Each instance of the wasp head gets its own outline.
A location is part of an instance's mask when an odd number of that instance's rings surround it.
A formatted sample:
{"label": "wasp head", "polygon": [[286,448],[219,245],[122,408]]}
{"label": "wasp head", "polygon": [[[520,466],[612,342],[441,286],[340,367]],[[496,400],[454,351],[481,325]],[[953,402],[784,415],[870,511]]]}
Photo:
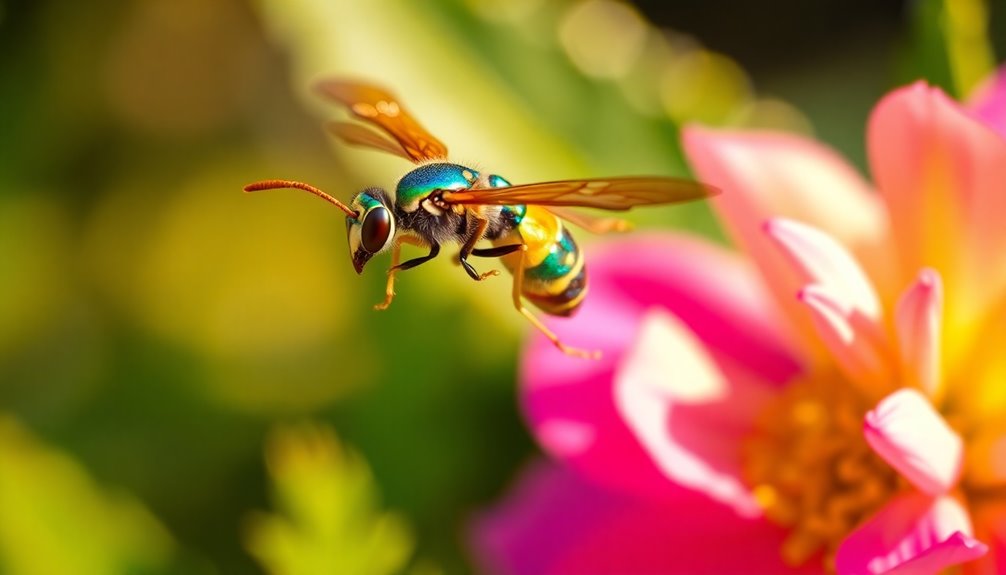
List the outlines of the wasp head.
{"label": "wasp head", "polygon": [[351,207],[359,215],[355,217],[347,216],[347,232],[350,251],[354,268],[358,273],[362,273],[364,267],[373,255],[382,252],[390,246],[395,235],[396,229],[392,202],[381,188],[368,188],[358,193],[351,201]]}

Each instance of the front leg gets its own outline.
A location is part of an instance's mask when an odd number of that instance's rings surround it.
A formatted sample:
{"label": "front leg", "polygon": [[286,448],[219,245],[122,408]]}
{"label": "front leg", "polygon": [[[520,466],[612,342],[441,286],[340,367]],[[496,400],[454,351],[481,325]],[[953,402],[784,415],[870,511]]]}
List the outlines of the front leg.
{"label": "front leg", "polygon": [[402,271],[410,269],[427,262],[438,256],[440,249],[440,245],[433,241],[430,245],[430,251],[428,255],[417,258],[411,259],[405,262],[395,266],[389,271]]}
{"label": "front leg", "polygon": [[394,283],[397,272],[413,268],[435,258],[439,254],[440,248],[439,244],[434,242],[430,244],[430,251],[428,255],[417,258],[411,259],[403,263],[399,264],[401,245],[405,243],[420,246],[425,245],[418,240],[409,236],[403,236],[394,244],[392,255],[392,265],[388,271],[388,277],[386,285],[386,295],[384,301],[374,306],[374,310],[384,310],[388,308],[394,296]]}
{"label": "front leg", "polygon": [[472,254],[475,245],[482,237],[488,225],[488,220],[471,212],[476,219],[477,223],[475,231],[470,236],[462,247],[459,257],[459,261],[469,276],[476,281],[483,281],[489,277],[499,275],[499,271],[495,269],[480,275],[467,260],[468,256]]}

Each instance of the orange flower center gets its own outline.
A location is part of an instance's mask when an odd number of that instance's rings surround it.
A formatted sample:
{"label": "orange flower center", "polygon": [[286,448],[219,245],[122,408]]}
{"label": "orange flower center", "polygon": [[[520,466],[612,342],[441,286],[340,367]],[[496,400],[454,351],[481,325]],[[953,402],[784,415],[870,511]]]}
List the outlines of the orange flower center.
{"label": "orange flower center", "polygon": [[870,407],[855,389],[838,374],[807,375],[793,383],[760,414],[755,423],[755,429],[744,444],[744,476],[769,520],[791,530],[781,549],[783,560],[791,566],[800,566],[818,556],[831,569],[838,545],[855,526],[874,512],[899,488],[899,479],[895,471],[874,453],[864,439],[862,428],[863,417]]}

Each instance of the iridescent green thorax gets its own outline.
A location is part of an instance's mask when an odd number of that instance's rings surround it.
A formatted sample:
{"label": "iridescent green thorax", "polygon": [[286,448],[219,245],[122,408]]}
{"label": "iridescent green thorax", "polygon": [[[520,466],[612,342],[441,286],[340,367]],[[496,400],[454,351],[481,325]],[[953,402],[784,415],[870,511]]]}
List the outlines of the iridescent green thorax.
{"label": "iridescent green thorax", "polygon": [[396,202],[399,208],[407,212],[415,211],[418,207],[421,200],[437,189],[446,190],[452,190],[470,188],[477,180],[480,174],[475,170],[453,163],[433,163],[423,165],[406,174],[398,183],[396,190]]}
{"label": "iridescent green thorax", "polygon": [[509,219],[515,227],[520,225],[526,214],[526,206],[522,205],[516,205],[512,206],[503,206],[501,210],[503,216]]}
{"label": "iridescent green thorax", "polygon": [[578,260],[578,249],[567,229],[563,228],[560,234],[560,239],[551,248],[548,256],[539,264],[525,270],[525,277],[535,280],[547,281],[561,278],[567,275],[575,267]]}

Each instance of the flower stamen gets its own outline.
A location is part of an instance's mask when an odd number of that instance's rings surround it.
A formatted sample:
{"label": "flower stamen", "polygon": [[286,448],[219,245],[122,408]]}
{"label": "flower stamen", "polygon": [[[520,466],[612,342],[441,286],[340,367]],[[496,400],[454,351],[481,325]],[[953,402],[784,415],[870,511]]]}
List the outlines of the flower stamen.
{"label": "flower stamen", "polygon": [[792,384],[760,414],[744,449],[744,474],[756,500],[760,504],[769,520],[791,530],[780,550],[783,560],[791,566],[803,565],[821,553],[827,566],[844,537],[883,504],[899,487],[899,477],[866,443],[862,430],[863,415],[870,409],[867,400],[838,374],[818,374],[806,377]]}

